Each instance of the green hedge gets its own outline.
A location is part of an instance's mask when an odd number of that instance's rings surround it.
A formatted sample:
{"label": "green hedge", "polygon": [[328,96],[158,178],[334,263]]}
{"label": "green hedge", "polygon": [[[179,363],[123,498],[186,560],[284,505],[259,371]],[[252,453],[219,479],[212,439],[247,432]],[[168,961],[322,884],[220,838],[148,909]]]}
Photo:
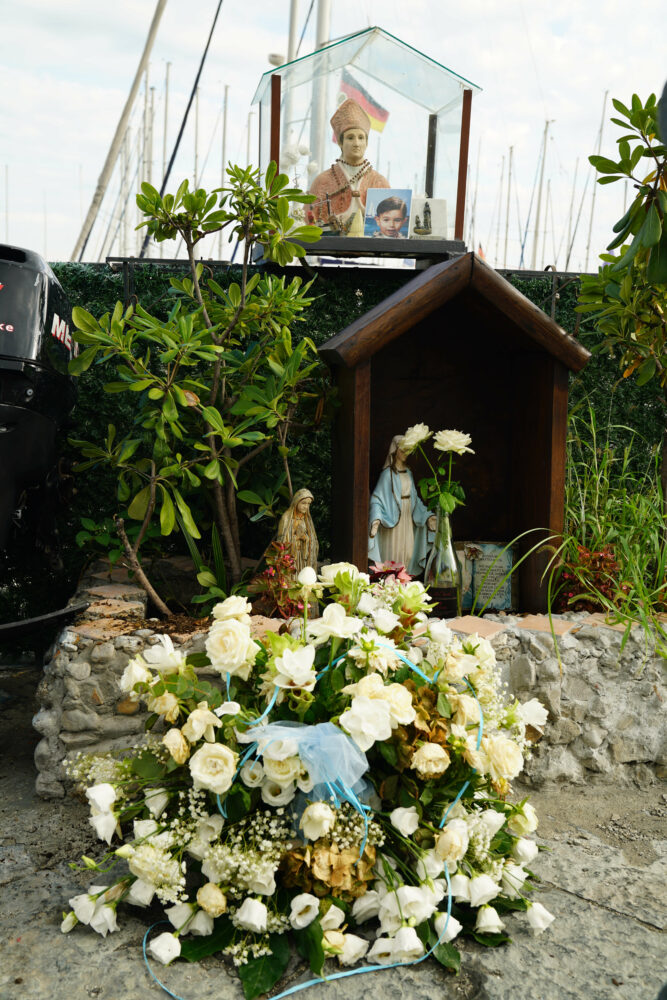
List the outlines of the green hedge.
{"label": "green hedge", "polygon": [[[64,501],[57,512],[55,525],[43,539],[29,530],[15,540],[12,550],[0,555],[0,572],[5,583],[0,586],[0,621],[8,621],[61,607],[73,589],[85,557],[74,541],[82,517],[91,516],[97,520],[116,512],[114,476],[99,470],[74,477],[66,475],[63,483]],[[616,359],[598,354],[571,384],[571,407],[592,403],[599,425],[622,425],[638,432],[642,442],[635,447],[636,462],[643,464],[660,441],[665,421],[665,402],[660,388],[652,383],[639,389],[633,379],[622,381]],[[317,298],[295,335],[309,335],[318,346],[414,277],[414,272],[342,268],[319,273],[313,288]],[[78,399],[71,418],[70,432],[91,440],[102,440],[110,423],[114,423],[122,434],[132,423],[132,400],[129,395],[106,395],[101,388],[108,377],[103,368],[95,366],[78,380]],[[292,465],[294,487],[311,486],[315,495],[313,510],[323,557],[329,556],[330,432],[327,426],[299,441],[300,450]],[[113,272],[108,266],[62,263],[52,265],[73,306],[78,304],[97,316],[112,309],[117,299],[124,299],[123,270]],[[169,276],[179,266],[148,263],[134,268],[134,292],[145,308],[158,314],[167,313],[170,297]],[[574,310],[578,284],[575,280],[557,279],[556,321],[590,348],[596,344]],[[554,289],[552,276],[539,277],[508,273],[508,280],[532,301],[551,315]],[[248,555],[259,556],[271,536],[274,525],[246,523],[243,549]],[[239,277],[239,268],[215,270],[215,278],[223,285]],[[79,455],[67,444],[63,435],[62,467],[68,469]],[[631,430],[616,430],[620,447],[631,437]],[[178,547],[180,539],[176,536],[168,544]]]}

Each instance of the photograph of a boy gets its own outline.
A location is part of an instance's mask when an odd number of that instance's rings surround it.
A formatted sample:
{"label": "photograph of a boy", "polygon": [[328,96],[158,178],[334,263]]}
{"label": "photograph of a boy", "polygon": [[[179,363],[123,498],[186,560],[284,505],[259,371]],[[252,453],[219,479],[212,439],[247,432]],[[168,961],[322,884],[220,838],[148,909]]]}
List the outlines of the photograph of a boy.
{"label": "photograph of a boy", "polygon": [[378,199],[370,197],[374,192],[368,191],[367,206],[364,232],[365,236],[394,239],[407,237],[411,192],[407,190],[402,190],[389,193],[385,190],[377,193],[384,196]]}

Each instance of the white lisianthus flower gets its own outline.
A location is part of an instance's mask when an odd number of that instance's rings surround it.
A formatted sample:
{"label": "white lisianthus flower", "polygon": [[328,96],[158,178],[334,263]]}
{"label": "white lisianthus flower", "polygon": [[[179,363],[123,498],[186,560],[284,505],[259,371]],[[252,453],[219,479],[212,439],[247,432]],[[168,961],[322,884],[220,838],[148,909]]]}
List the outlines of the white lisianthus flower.
{"label": "white lisianthus flower", "polygon": [[102,812],[107,812],[111,810],[111,807],[116,800],[116,792],[113,786],[109,783],[100,783],[86,789],[86,796],[92,807]]}
{"label": "white lisianthus flower", "polygon": [[531,803],[525,802],[518,811],[513,814],[508,821],[508,829],[513,833],[522,836],[533,832],[537,829],[538,823],[537,813]]}
{"label": "white lisianthus flower", "polygon": [[381,741],[391,738],[392,726],[390,705],[388,701],[359,696],[354,697],[350,708],[340,716],[339,722],[341,727],[348,732],[360,749],[365,753],[377,740]]}
{"label": "white lisianthus flower", "polygon": [[451,915],[447,918],[447,913],[439,913],[434,920],[434,925],[435,931],[438,936],[440,943],[447,943],[455,939],[461,931],[463,926],[455,917]]}
{"label": "white lisianthus flower", "polygon": [[308,637],[313,637],[317,646],[331,638],[350,639],[361,631],[363,624],[363,619],[347,616],[345,609],[341,604],[334,603],[327,606],[324,610],[321,618],[308,623],[307,628]]}
{"label": "white lisianthus flower", "polygon": [[380,898],[378,891],[374,889],[368,891],[363,895],[354,900],[352,908],[352,914],[356,922],[360,924],[377,916],[379,912]]}
{"label": "white lisianthus flower", "polygon": [[256,760],[252,760],[246,762],[242,767],[240,773],[240,778],[247,787],[252,788],[261,786],[264,780],[264,769],[260,761]]}
{"label": "white lisianthus flower", "polygon": [[475,926],[475,930],[484,933],[499,933],[504,929],[505,925],[494,908],[487,905],[482,905],[479,910]]}
{"label": "white lisianthus flower", "polygon": [[314,646],[308,645],[294,650],[286,649],[282,655],[276,658],[275,664],[278,672],[273,679],[275,685],[281,688],[292,688],[310,691],[314,689],[317,677],[313,667],[315,652]]}
{"label": "white lisianthus flower", "polygon": [[314,780],[308,769],[302,768],[301,774],[296,783],[298,789],[305,793],[312,791],[314,784]]}
{"label": "white lisianthus flower", "polygon": [[469,884],[470,900],[470,904],[474,909],[489,902],[497,896],[501,891],[501,887],[488,875],[479,875],[471,879]]}
{"label": "white lisianthus flower", "polygon": [[133,833],[135,840],[142,840],[149,837],[158,832],[159,828],[157,822],[153,819],[146,819],[144,820],[134,820],[133,825]]}
{"label": "white lisianthus flower", "polygon": [[214,622],[205,641],[206,650],[213,668],[223,675],[229,674],[247,681],[259,648],[252,638],[248,624],[235,618],[225,618]]}
{"label": "white lisianthus flower", "polygon": [[323,931],[337,929],[344,923],[346,914],[342,909],[334,904],[332,904],[320,921],[321,926]]}
{"label": "white lisianthus flower", "polygon": [[212,917],[201,908],[194,916],[188,926],[188,933],[197,936],[208,936],[214,931],[214,922]]}
{"label": "white lisianthus flower", "polygon": [[461,902],[470,902],[470,878],[463,874],[457,873],[452,877],[450,882],[452,895],[455,900]]}
{"label": "white lisianthus flower", "polygon": [[353,934],[345,933],[342,950],[338,956],[338,961],[341,966],[350,966],[361,960],[366,954],[369,948],[369,942],[363,938]]}
{"label": "white lisianthus flower", "polygon": [[372,615],[379,607],[377,599],[368,591],[364,591],[360,597],[356,608],[357,614],[366,615]]}
{"label": "white lisianthus flower", "polygon": [[451,452],[461,455],[474,452],[469,446],[471,443],[471,437],[466,433],[455,430],[440,430],[434,435],[433,445],[434,449],[446,453]]}
{"label": "white lisianthus flower", "polygon": [[454,640],[454,634],[443,619],[438,621],[430,621],[428,627],[428,634],[434,642],[445,647],[450,646]]}
{"label": "white lisianthus flower", "polygon": [[299,825],[307,839],[314,841],[327,835],[334,828],[336,820],[336,812],[325,802],[316,802],[307,806],[303,813]]}
{"label": "white lisianthus flower", "polygon": [[400,621],[399,616],[385,608],[381,608],[374,612],[372,616],[375,627],[379,633],[390,633],[399,625]]}
{"label": "white lisianthus flower", "polygon": [[[443,873],[444,869],[444,864],[434,848],[423,852],[416,864],[416,872],[419,878],[423,881],[440,877]],[[449,864],[449,871],[451,875],[455,866],[455,861]]]}
{"label": "white lisianthus flower", "polygon": [[184,902],[173,905],[165,909],[165,915],[175,929],[183,932],[184,926],[191,920],[195,908],[195,904]]}
{"label": "white lisianthus flower", "polygon": [[495,666],[496,662],[496,656],[495,651],[489,640],[476,634],[474,634],[466,640],[466,645],[475,649],[473,654],[477,661],[479,668],[483,670],[487,670]]}
{"label": "white lisianthus flower", "polygon": [[200,861],[203,860],[209,848],[210,843],[219,837],[224,823],[223,817],[218,812],[214,814],[200,817],[197,822],[193,839],[187,844],[186,849],[189,855]]}
{"label": "white lisianthus flower", "polygon": [[314,568],[310,566],[305,566],[299,573],[297,577],[297,581],[302,587],[310,589],[317,584],[317,574]]}
{"label": "white lisianthus flower", "polygon": [[222,621],[230,619],[236,619],[245,624],[249,624],[252,611],[252,606],[248,601],[246,597],[237,595],[232,595],[223,601],[216,604],[211,611],[212,617],[218,621]]}
{"label": "white lisianthus flower", "polygon": [[89,926],[101,936],[106,937],[109,932],[114,932],[118,930],[116,912],[115,907],[105,904],[97,906],[89,922]]}
{"label": "white lisianthus flower", "polygon": [[149,789],[145,792],[145,803],[151,814],[156,819],[158,819],[166,807],[169,801],[169,796],[165,788],[160,787]]}
{"label": "white lisianthus flower", "polygon": [[388,965],[394,963],[394,946],[393,939],[388,937],[379,937],[374,942],[367,955],[368,960],[374,963],[382,965]]}
{"label": "white lisianthus flower", "polygon": [[190,748],[181,730],[177,728],[172,728],[163,736],[162,741],[163,745],[167,747],[171,756],[178,765],[183,764],[188,758],[190,754]]}
{"label": "white lisianthus flower", "polygon": [[142,657],[136,657],[128,663],[119,682],[120,690],[131,695],[136,701],[139,695],[134,693],[134,688],[136,684],[142,683],[151,684],[153,681],[153,675],[146,665]]}
{"label": "white lisianthus flower", "polygon": [[524,883],[528,875],[522,866],[517,865],[508,860],[503,867],[502,876],[502,886],[504,895],[511,899],[519,897]]}
{"label": "white lisianthus flower", "polygon": [[158,697],[148,693],[146,697],[146,703],[149,711],[163,716],[167,722],[173,723],[177,721],[180,709],[178,699],[171,691],[166,691]]}
{"label": "white lisianthus flower", "polygon": [[518,706],[518,713],[520,718],[523,723],[541,731],[546,724],[548,717],[548,711],[538,699],[534,698]]}
{"label": "white lisianthus flower", "polygon": [[483,737],[482,742],[482,748],[488,759],[491,778],[495,781],[510,780],[516,777],[523,768],[524,762],[520,747],[509,738],[499,735]]}
{"label": "white lisianthus flower", "polygon": [[295,896],[291,901],[289,921],[294,929],[301,929],[307,926],[315,920],[319,914],[319,899],[313,895],[306,892]]}
{"label": "white lisianthus flower", "polygon": [[470,816],[474,825],[482,825],[492,840],[497,832],[501,829],[505,822],[505,814],[494,809],[488,809],[475,816]]}
{"label": "white lisianthus flower", "polygon": [[155,885],[138,877],[131,885],[126,901],[136,906],[145,907],[151,903],[155,894]]}
{"label": "white lisianthus flower", "polygon": [[430,890],[428,886],[413,886],[403,885],[396,890],[396,895],[399,904],[399,908],[404,920],[411,921],[414,917],[414,926],[418,925],[431,916],[437,907],[435,899],[438,894]]}
{"label": "white lisianthus flower", "polygon": [[467,823],[462,819],[455,819],[449,821],[436,839],[435,850],[438,857],[444,862],[457,862],[465,856],[469,843],[469,833]]}
{"label": "white lisianthus flower", "polygon": [[441,777],[450,765],[450,757],[443,747],[435,743],[424,743],[414,752],[410,764],[410,768],[416,770],[419,777],[425,780]]}
{"label": "white lisianthus flower", "polygon": [[407,926],[400,928],[394,937],[393,941],[394,951],[394,961],[404,963],[412,962],[421,957],[424,953],[424,946],[414,927]]}
{"label": "white lisianthus flower", "polygon": [[259,733],[255,729],[258,746],[258,750],[262,755],[265,760],[283,761],[298,754],[298,742],[292,738],[270,738],[262,737],[260,729]]}
{"label": "white lisianthus flower", "polygon": [[99,839],[103,840],[110,844],[117,825],[117,820],[113,812],[101,812],[92,806],[89,821],[96,833]]}
{"label": "white lisianthus flower", "polygon": [[[87,925],[90,921],[97,905],[97,897],[93,894],[87,893],[83,893],[69,899],[69,904],[78,921]],[[94,887],[102,891],[105,887]]]}
{"label": "white lisianthus flower", "polygon": [[164,932],[150,942],[148,946],[148,950],[152,956],[164,965],[168,965],[176,958],[180,956],[181,950],[181,945],[177,936],[170,932]]}
{"label": "white lisianthus flower", "polygon": [[338,574],[349,574],[351,579],[353,580],[360,576],[368,578],[366,574],[361,574],[358,568],[353,564],[346,562],[339,562],[337,563],[328,564],[320,566],[319,579],[326,585],[333,585]]}
{"label": "white lisianthus flower", "polygon": [[267,929],[268,912],[265,904],[258,900],[247,897],[232,919],[234,924],[255,933],[264,934]]}
{"label": "white lisianthus flower", "polygon": [[237,765],[238,755],[222,744],[215,743],[211,744],[205,744],[189,759],[189,767],[195,788],[209,790],[218,794],[226,792],[231,786]]}
{"label": "white lisianthus flower", "polygon": [[390,814],[390,820],[392,824],[403,836],[408,837],[418,829],[419,823],[419,815],[415,806],[408,807],[396,807]]}
{"label": "white lisianthus flower", "polygon": [[273,895],[276,890],[275,874],[277,867],[272,861],[262,862],[255,870],[253,874],[248,881],[248,890],[259,895]]}
{"label": "white lisianthus flower", "polygon": [[241,705],[236,701],[226,701],[219,707],[213,710],[215,715],[219,718],[228,715],[237,715],[241,710]]}
{"label": "white lisianthus flower", "polygon": [[535,842],[526,838],[518,838],[512,849],[511,855],[518,863],[523,865],[528,864],[533,861],[539,852],[539,848]]}
{"label": "white lisianthus flower", "polygon": [[220,727],[222,724],[219,718],[213,712],[208,709],[208,703],[205,701],[199,703],[196,709],[191,712],[181,730],[184,737],[191,743],[195,743],[203,737],[207,742],[215,742],[215,729]]}
{"label": "white lisianthus flower", "polygon": [[273,806],[280,806],[287,805],[294,797],[296,793],[296,785],[292,783],[284,787],[276,783],[265,778],[261,790],[261,796],[263,801],[267,804]]}
{"label": "white lisianthus flower", "polygon": [[432,433],[427,425],[423,423],[417,423],[406,430],[399,443],[400,449],[408,455],[415,450],[417,446],[428,440]]}
{"label": "white lisianthus flower", "polygon": [[196,896],[197,904],[208,914],[215,919],[220,916],[227,910],[227,900],[225,895],[222,891],[219,886],[211,882],[207,882],[198,889]]}
{"label": "white lisianthus flower", "polygon": [[185,665],[185,659],[179,650],[175,649],[171,637],[165,634],[157,636],[158,642],[144,650],[143,657],[145,661],[163,675],[169,674],[181,671]]}
{"label": "white lisianthus flower", "polygon": [[555,918],[543,905],[538,902],[534,902],[529,905],[526,916],[529,925],[534,934],[542,933],[553,921]]}

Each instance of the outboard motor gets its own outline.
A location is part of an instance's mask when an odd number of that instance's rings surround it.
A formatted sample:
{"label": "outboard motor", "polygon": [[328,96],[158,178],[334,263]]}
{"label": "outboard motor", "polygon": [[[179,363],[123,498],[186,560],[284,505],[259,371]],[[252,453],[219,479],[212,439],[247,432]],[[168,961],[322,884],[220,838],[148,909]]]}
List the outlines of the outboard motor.
{"label": "outboard motor", "polygon": [[67,297],[48,264],[37,253],[0,243],[0,550],[6,547],[13,516],[25,491],[43,484],[55,467],[57,436],[75,402],[74,380],[67,373],[68,360],[79,352],[70,334],[71,311]]}

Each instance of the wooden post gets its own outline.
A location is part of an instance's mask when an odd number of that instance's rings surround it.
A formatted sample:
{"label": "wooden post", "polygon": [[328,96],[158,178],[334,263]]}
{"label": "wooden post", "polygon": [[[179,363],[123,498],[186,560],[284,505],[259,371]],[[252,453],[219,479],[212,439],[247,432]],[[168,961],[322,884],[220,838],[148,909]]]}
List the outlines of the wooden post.
{"label": "wooden post", "polygon": [[271,110],[270,133],[270,160],[275,161],[276,165],[279,166],[280,154],[280,127],[281,81],[281,77],[277,74],[272,74],[271,79]]}
{"label": "wooden post", "polygon": [[437,135],[437,124],[438,118],[437,114],[431,114],[429,115],[425,183],[425,193],[427,198],[433,198],[433,192]]}
{"label": "wooden post", "polygon": [[464,229],[465,200],[469,142],[472,93],[471,89],[464,89],[463,94],[458,181],[455,221],[455,239],[463,239]]}

